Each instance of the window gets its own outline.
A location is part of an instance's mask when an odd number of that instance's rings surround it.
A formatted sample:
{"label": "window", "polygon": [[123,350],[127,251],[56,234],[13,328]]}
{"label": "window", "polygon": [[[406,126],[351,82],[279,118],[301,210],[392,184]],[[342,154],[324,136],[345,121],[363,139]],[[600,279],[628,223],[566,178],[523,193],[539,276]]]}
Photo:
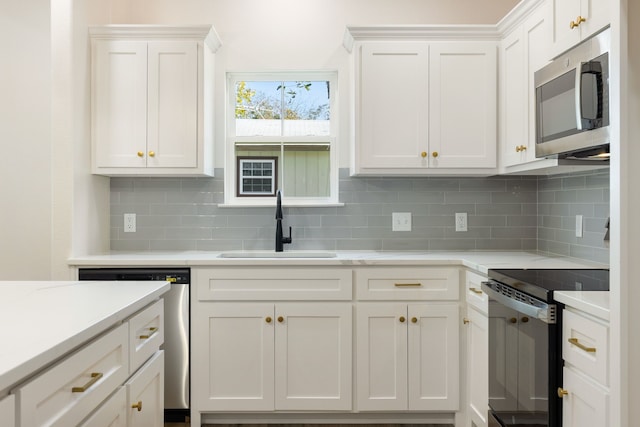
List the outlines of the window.
{"label": "window", "polygon": [[270,205],[276,192],[279,188],[287,205],[324,205],[337,203],[337,159],[335,146],[336,118],[335,96],[337,79],[335,73],[302,73],[275,73],[263,74],[233,73],[228,75],[228,89],[227,138],[225,174],[225,203],[233,205]]}

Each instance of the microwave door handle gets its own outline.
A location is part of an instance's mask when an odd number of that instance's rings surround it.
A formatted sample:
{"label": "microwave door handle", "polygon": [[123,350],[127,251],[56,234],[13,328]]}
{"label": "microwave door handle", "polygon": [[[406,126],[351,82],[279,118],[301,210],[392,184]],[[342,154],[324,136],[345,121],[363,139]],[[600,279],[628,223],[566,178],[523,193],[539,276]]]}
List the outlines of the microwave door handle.
{"label": "microwave door handle", "polygon": [[575,100],[576,122],[576,128],[579,132],[583,130],[582,125],[582,104],[581,100],[582,96],[582,67],[583,63],[580,61],[576,67],[575,84]]}

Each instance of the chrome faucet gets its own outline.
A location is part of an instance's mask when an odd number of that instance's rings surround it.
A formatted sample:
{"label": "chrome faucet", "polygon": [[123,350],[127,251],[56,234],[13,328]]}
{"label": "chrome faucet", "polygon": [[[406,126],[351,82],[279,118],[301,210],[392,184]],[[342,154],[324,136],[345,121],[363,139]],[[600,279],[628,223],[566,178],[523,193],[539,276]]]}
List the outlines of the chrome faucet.
{"label": "chrome faucet", "polygon": [[276,198],[276,211],[275,215],[276,223],[275,252],[283,252],[283,244],[292,244],[292,238],[291,227],[289,227],[289,237],[283,237],[282,222],[283,216],[281,202],[281,191],[277,189]]}

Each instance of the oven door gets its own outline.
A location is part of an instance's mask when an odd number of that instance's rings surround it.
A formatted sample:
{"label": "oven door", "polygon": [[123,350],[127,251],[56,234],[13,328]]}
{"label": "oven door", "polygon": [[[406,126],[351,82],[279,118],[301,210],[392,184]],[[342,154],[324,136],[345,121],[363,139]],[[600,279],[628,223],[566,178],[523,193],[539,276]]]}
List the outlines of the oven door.
{"label": "oven door", "polygon": [[[556,390],[560,382],[558,333],[554,307],[538,300],[534,306],[521,301],[531,302],[533,298],[528,296],[512,299],[483,284],[483,289],[489,296],[489,405],[495,420],[503,427],[516,426],[559,427],[561,422],[561,412],[558,406],[562,402],[551,394],[551,390]],[[522,294],[514,289],[508,292],[513,295]]]}

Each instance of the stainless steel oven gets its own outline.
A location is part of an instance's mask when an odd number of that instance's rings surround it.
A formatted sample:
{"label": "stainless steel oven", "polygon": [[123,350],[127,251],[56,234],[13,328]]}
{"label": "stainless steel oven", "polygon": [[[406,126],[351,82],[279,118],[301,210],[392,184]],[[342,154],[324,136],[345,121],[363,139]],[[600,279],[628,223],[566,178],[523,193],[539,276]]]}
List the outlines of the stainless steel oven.
{"label": "stainless steel oven", "polygon": [[562,384],[562,356],[561,352],[562,316],[562,306],[553,300],[553,292],[559,290],[608,290],[608,270],[581,270],[538,269],[534,270],[489,270],[489,281],[482,283],[482,289],[489,297],[489,396],[490,418],[495,426],[510,427],[524,426],[531,427],[560,427],[562,423],[562,399],[557,396],[557,390]]}

